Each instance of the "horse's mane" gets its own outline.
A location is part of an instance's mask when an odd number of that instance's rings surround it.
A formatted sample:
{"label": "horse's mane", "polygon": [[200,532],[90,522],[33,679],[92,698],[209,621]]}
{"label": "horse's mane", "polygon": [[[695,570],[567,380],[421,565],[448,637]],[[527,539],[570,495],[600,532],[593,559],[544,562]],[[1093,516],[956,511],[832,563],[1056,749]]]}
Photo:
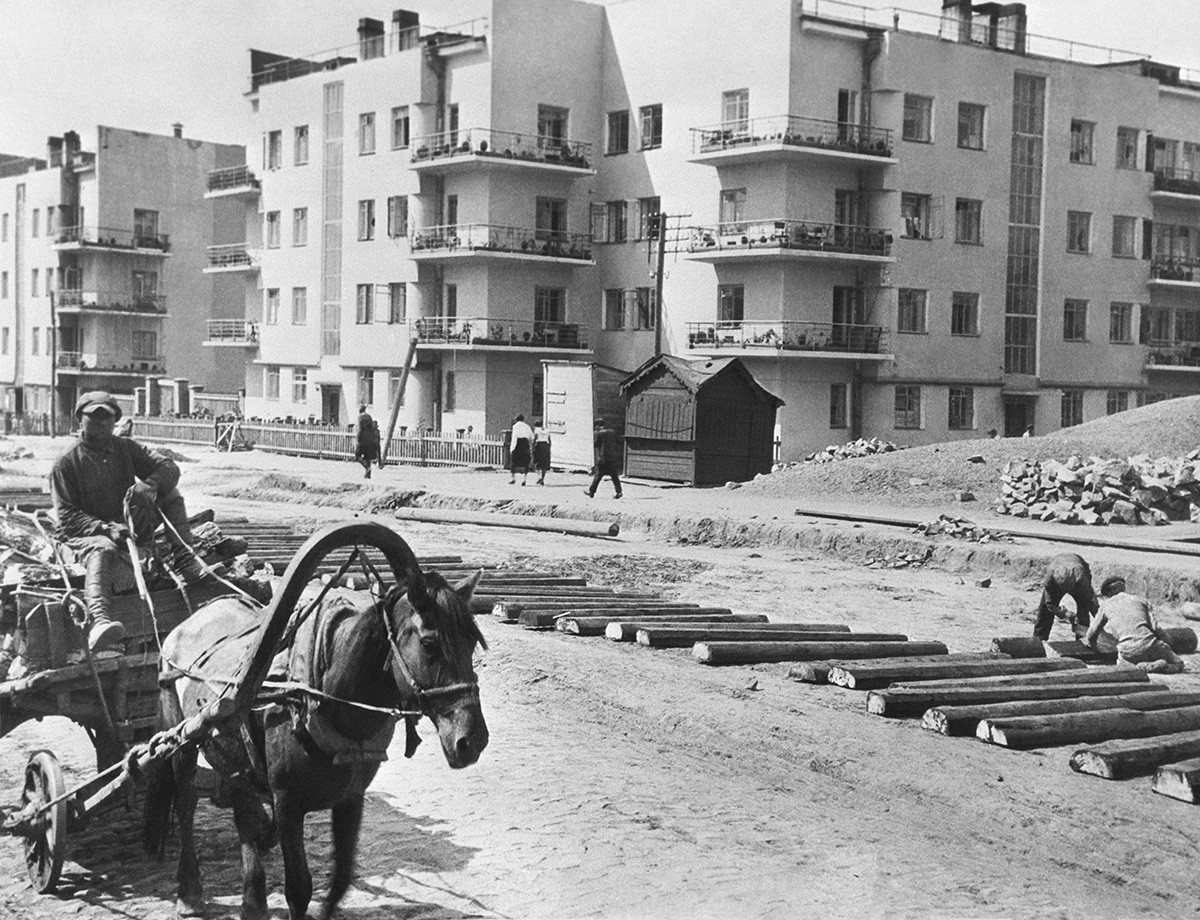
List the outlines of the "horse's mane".
{"label": "horse's mane", "polygon": [[471,654],[477,644],[482,649],[487,649],[487,643],[471,612],[469,602],[464,602],[454,589],[436,569],[424,572],[425,590],[437,611],[435,615],[439,627],[438,632],[443,652],[449,660],[456,660],[462,654]]}

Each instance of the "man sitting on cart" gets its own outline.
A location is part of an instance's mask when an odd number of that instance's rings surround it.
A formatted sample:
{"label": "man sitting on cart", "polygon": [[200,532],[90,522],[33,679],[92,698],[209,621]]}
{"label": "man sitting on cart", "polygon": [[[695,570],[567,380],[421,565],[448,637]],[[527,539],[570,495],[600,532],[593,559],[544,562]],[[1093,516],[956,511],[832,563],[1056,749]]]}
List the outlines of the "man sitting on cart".
{"label": "man sitting on cart", "polygon": [[[174,548],[170,566],[188,583],[201,579],[205,571],[190,547],[192,539],[183,497],[176,487],[181,473],[176,463],[129,438],[114,436],[114,428],[123,413],[117,402],[107,391],[84,392],[74,410],[80,423],[79,440],[58,459],[49,476],[59,538],[75,551],[86,569],[84,599],[88,613],[88,644],[91,651],[114,648],[124,639],[125,627],[111,617],[112,586],[118,554],[132,536],[138,545],[150,544],[161,515],[170,523],[165,535]],[[126,522],[125,504],[127,496],[132,534]]]}

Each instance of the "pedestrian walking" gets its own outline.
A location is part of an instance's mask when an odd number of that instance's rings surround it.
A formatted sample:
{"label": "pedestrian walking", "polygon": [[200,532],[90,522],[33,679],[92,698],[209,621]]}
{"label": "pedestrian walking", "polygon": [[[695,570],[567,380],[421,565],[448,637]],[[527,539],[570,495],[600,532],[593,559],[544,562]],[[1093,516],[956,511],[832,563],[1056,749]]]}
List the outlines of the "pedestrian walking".
{"label": "pedestrian walking", "polygon": [[619,476],[622,466],[622,457],[620,443],[616,431],[607,424],[605,418],[597,418],[595,422],[594,435],[594,451],[595,463],[592,482],[584,493],[593,498],[601,480],[606,476],[611,479],[615,488],[614,498],[618,499],[622,498],[622,487]]}
{"label": "pedestrian walking", "polygon": [[366,406],[359,406],[359,413],[356,428],[356,448],[355,459],[364,467],[364,478],[371,479],[371,466],[372,462],[378,461],[380,456],[380,436],[378,425],[368,411]]}
{"label": "pedestrian walking", "polygon": [[512,428],[510,444],[510,484],[515,483],[515,477],[519,469],[523,475],[521,485],[525,485],[532,461],[532,446],[534,433],[523,414],[518,414],[514,420]]}
{"label": "pedestrian walking", "polygon": [[538,474],[537,484],[545,486],[545,477],[550,468],[551,462],[551,438],[543,424],[543,420],[539,418],[534,420],[533,449],[533,465]]}

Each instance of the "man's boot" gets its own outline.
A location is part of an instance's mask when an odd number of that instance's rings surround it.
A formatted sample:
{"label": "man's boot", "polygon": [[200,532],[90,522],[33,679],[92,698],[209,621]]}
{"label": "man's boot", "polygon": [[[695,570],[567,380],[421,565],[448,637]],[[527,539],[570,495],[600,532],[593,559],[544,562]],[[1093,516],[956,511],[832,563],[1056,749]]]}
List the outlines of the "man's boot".
{"label": "man's boot", "polygon": [[84,591],[84,599],[89,613],[87,637],[88,647],[93,652],[113,648],[124,640],[126,631],[123,624],[111,618],[109,597],[105,591],[105,586],[110,575],[109,568],[110,560],[105,552],[91,552],[86,561],[86,571]]}
{"label": "man's boot", "polygon": [[173,556],[172,567],[182,580],[189,585],[197,583],[207,577],[207,573],[198,557],[190,547],[182,546],[176,548]]}

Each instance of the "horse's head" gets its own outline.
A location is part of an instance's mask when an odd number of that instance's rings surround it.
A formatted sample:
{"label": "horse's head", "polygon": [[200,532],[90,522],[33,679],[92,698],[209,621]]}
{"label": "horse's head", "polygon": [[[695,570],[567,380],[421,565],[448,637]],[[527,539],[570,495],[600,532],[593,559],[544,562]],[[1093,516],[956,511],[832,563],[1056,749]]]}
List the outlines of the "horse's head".
{"label": "horse's head", "polygon": [[392,647],[389,661],[402,698],[415,705],[436,725],[446,760],[455,769],[476,763],[490,736],[482,713],[473,657],[476,646],[488,647],[470,611],[470,600],[481,572],[452,587],[438,572],[417,573],[405,592],[395,588],[385,601]]}

